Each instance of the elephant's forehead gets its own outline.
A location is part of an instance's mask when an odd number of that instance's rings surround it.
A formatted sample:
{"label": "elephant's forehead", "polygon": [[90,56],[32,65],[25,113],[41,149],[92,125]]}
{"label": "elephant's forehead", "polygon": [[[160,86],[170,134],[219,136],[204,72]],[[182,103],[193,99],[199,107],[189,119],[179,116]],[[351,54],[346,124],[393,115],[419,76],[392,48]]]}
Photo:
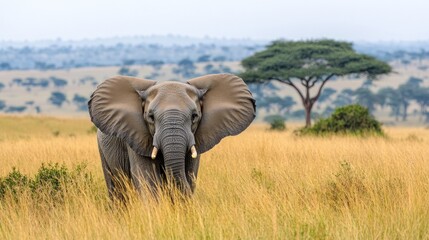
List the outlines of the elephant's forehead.
{"label": "elephant's forehead", "polygon": [[197,90],[192,86],[184,83],[176,82],[163,82],[159,83],[152,87],[152,91],[153,95],[153,100],[158,107],[163,107],[174,106],[175,108],[179,107],[188,108],[197,98]]}
{"label": "elephant's forehead", "polygon": [[172,95],[172,94],[183,95],[181,94],[187,95],[191,92],[196,93],[196,91],[195,87],[191,86],[191,85],[179,82],[167,81],[165,82],[157,83],[157,84],[152,87],[152,88],[157,90],[158,94],[161,93]]}

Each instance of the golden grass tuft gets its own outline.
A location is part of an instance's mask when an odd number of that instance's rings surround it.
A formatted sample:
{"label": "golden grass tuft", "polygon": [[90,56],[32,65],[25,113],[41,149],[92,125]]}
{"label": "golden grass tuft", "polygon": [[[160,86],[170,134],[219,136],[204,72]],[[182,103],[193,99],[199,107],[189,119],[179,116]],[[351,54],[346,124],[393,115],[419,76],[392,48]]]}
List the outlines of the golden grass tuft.
{"label": "golden grass tuft", "polygon": [[25,174],[34,175],[42,163],[59,162],[71,167],[85,162],[94,177],[94,186],[83,186],[68,190],[63,204],[57,204],[48,198],[41,203],[24,193],[17,202],[9,198],[0,201],[0,239],[223,239],[429,239],[429,130],[422,128],[386,128],[388,138],[374,137],[295,137],[291,130],[284,132],[267,131],[264,125],[254,125],[237,137],[226,138],[212,150],[202,155],[196,194],[189,200],[172,202],[168,196],[162,194],[158,200],[140,197],[130,192],[131,200],[127,207],[110,204],[104,184],[95,136],[90,130],[92,125],[86,120],[43,118],[21,118],[1,117],[0,125],[0,176],[4,176],[15,167]]}

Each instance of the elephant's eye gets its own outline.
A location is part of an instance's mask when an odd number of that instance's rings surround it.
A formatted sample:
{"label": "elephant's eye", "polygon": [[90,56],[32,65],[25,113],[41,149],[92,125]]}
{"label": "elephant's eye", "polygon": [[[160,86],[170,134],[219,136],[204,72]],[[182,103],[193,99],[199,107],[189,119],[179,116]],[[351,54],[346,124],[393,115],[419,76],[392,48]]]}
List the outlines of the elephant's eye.
{"label": "elephant's eye", "polygon": [[192,116],[192,122],[194,123],[198,118],[198,114],[197,113],[193,113]]}
{"label": "elephant's eye", "polygon": [[148,116],[148,120],[153,123],[154,121],[154,114],[153,113],[149,113]]}

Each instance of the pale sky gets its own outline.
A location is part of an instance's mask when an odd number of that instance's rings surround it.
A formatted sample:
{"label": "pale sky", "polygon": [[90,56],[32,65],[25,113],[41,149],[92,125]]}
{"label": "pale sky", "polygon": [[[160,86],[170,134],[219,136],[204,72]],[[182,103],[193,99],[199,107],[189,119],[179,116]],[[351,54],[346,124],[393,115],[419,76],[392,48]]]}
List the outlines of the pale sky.
{"label": "pale sky", "polygon": [[76,40],[84,38],[99,38],[119,36],[152,35],[162,35],[171,34],[195,37],[238,38],[250,38],[264,40],[269,40],[281,38],[292,39],[327,38],[354,41],[386,41],[429,40],[429,0],[264,0],[217,0],[213,1],[195,0],[151,0],[122,0],[118,1],[104,0],[0,0],[0,40],[32,40],[53,39]]}

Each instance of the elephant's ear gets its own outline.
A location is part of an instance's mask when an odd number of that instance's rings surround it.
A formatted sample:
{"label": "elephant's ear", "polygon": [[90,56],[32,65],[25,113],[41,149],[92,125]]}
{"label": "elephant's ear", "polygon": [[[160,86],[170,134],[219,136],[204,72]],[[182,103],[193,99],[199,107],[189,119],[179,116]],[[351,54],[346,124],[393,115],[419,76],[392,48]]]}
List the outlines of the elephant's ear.
{"label": "elephant's ear", "polygon": [[144,91],[155,84],[157,82],[148,80],[130,77],[118,76],[106,80],[98,86],[92,95],[88,103],[89,113],[91,117],[91,121],[105,134],[115,136],[127,142],[131,148],[139,154],[145,156],[150,156],[150,152],[152,147],[152,137],[143,118],[143,101],[137,91]]}
{"label": "elephant's ear", "polygon": [[206,90],[202,98],[202,117],[195,134],[195,138],[197,150],[200,153],[207,151],[220,142],[222,138],[232,135],[237,135],[248,127],[255,117],[255,102],[250,91],[242,79],[234,75],[228,74],[212,74],[188,80],[188,84],[192,85],[199,89]]}

